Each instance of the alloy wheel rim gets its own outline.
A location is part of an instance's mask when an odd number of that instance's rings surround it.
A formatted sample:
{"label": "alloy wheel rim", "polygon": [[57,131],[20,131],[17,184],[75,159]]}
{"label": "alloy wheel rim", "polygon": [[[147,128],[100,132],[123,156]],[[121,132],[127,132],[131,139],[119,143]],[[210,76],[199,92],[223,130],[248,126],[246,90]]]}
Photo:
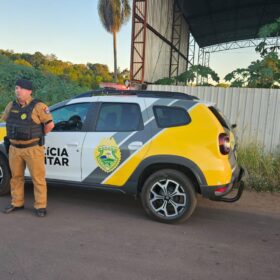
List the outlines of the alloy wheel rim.
{"label": "alloy wheel rim", "polygon": [[182,186],[177,182],[173,180],[167,179],[163,179],[156,182],[151,188],[149,196],[149,203],[152,209],[158,216],[166,218],[173,218],[179,215],[186,209],[187,205],[187,196]]}

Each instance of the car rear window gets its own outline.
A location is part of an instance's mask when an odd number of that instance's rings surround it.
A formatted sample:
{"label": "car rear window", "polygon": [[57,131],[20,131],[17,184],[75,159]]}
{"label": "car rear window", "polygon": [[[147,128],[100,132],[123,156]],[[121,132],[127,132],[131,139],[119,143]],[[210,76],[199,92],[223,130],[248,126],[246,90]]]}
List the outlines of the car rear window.
{"label": "car rear window", "polygon": [[188,113],[185,109],[178,107],[158,106],[154,106],[153,109],[156,120],[158,126],[162,128],[180,126],[185,125],[190,123],[191,119]]}

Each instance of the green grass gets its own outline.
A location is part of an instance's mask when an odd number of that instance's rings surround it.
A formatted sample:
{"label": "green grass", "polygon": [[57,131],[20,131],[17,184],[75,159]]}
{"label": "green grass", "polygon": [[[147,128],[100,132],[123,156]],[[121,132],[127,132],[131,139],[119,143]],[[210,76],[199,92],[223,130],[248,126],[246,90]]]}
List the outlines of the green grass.
{"label": "green grass", "polygon": [[248,174],[247,178],[245,178],[246,188],[249,190],[254,190],[260,192],[280,192],[280,149],[273,154],[269,154],[264,152],[261,146],[256,145],[252,145],[244,147],[240,147],[238,150],[238,160],[239,164],[243,166],[247,170]]}

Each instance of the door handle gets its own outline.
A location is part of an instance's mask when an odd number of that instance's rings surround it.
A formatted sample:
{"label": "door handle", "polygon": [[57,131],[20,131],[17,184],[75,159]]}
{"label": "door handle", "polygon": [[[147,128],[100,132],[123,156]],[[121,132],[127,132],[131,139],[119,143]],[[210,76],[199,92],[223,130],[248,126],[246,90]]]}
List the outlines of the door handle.
{"label": "door handle", "polygon": [[139,141],[135,141],[131,143],[128,145],[129,150],[136,150],[142,147],[143,146],[143,142]]}

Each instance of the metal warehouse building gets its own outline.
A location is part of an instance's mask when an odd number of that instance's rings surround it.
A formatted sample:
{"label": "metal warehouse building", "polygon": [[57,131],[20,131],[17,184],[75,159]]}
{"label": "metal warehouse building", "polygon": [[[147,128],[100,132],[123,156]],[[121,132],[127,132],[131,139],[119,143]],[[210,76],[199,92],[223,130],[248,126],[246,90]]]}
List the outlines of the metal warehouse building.
{"label": "metal warehouse building", "polygon": [[[185,71],[190,65],[194,64],[209,65],[210,54],[214,52],[246,47],[256,46],[259,41],[258,34],[259,29],[264,25],[273,22],[276,18],[280,17],[280,0],[235,0],[133,0],[132,34],[131,47],[131,82],[144,82],[151,83],[163,77],[173,77]],[[278,44],[277,38],[270,38],[268,42],[272,45]],[[199,49],[197,50],[198,56],[197,61],[195,61],[195,48],[197,45]]]}

